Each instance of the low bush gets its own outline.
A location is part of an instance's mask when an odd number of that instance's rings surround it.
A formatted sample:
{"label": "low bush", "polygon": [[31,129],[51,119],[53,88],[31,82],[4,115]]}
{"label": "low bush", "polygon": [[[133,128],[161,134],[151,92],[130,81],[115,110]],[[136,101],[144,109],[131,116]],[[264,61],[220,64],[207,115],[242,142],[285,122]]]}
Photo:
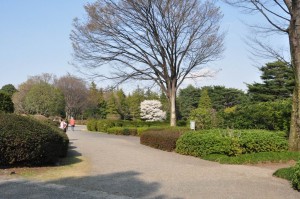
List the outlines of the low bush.
{"label": "low bush", "polygon": [[13,114],[0,114],[0,165],[4,166],[15,165],[24,165],[29,166],[51,164],[55,163],[58,159],[60,157],[66,156],[67,152],[68,146],[69,141],[66,135],[61,130],[39,122],[33,119],[24,116],[20,116]]}
{"label": "low bush", "polygon": [[92,120],[88,120],[87,123],[87,129],[90,131],[97,131],[97,120],[91,119]]}
{"label": "low bush", "polygon": [[291,181],[292,185],[293,188],[300,191],[300,162],[299,160],[293,169],[293,173]]}
{"label": "low bush", "polygon": [[115,126],[115,122],[111,120],[97,120],[96,127],[96,131],[101,132],[108,132],[108,129],[113,127]]}
{"label": "low bush", "polygon": [[264,152],[247,154],[243,154],[236,156],[229,156],[221,154],[210,154],[206,156],[201,157],[201,158],[206,160],[218,162],[222,164],[255,164],[260,163],[275,162],[279,163],[286,162],[293,160],[296,161],[300,159],[300,152],[295,152],[286,151],[282,152]]}
{"label": "low bush", "polygon": [[180,137],[177,142],[176,147],[176,152],[180,153],[180,154],[196,156],[197,157],[201,157],[210,154],[222,154],[231,156],[232,155],[237,155],[241,153],[241,149],[239,145],[238,141],[236,138],[226,137],[218,133],[209,133],[193,132],[189,132]]}
{"label": "low bush", "polygon": [[229,156],[236,156],[240,154],[250,153],[265,152],[273,152],[286,151],[288,148],[288,143],[281,132],[274,132],[263,130],[228,130],[215,129],[211,130],[207,130],[185,133],[177,142],[176,151],[182,154],[191,155],[199,157],[205,156],[211,154],[221,154]]}
{"label": "low bush", "polygon": [[135,128],[119,127],[111,127],[113,128],[108,128],[107,131],[107,133],[111,134],[120,135],[129,135],[136,136],[137,134],[137,129]]}
{"label": "low bush", "polygon": [[175,129],[169,128],[168,129],[154,130],[155,129],[148,130],[143,133],[140,138],[140,143],[151,147],[167,151],[173,151],[176,147],[176,142],[180,136],[184,133],[184,130],[179,128],[173,128]]}

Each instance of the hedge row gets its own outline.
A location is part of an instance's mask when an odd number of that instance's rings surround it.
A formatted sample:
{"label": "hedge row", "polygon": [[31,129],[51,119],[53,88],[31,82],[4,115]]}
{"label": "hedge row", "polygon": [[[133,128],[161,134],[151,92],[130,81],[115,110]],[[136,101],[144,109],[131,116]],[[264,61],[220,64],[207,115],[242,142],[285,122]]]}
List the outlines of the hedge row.
{"label": "hedge row", "polygon": [[0,114],[0,165],[4,166],[15,165],[24,165],[29,166],[51,164],[55,163],[59,157],[63,157],[67,155],[68,145],[69,141],[67,136],[63,132],[58,129],[42,123],[30,118],[13,114]]}
{"label": "hedge row", "polygon": [[178,140],[176,146],[176,152],[182,154],[195,156],[199,157],[204,156],[211,154],[222,154],[230,156],[235,156],[241,154],[251,153],[266,152],[275,152],[284,151],[288,150],[288,143],[282,132],[273,132],[265,130],[236,130],[232,131],[222,130],[207,130],[205,131],[190,132],[181,136]]}
{"label": "hedge row", "polygon": [[187,129],[185,128],[169,128],[167,129],[154,129],[148,130],[143,133],[140,138],[140,143],[151,147],[167,151],[171,151],[175,150],[176,146],[176,143],[179,138]]}
{"label": "hedge row", "polygon": [[165,127],[169,125],[168,123],[160,122],[151,122],[137,121],[133,121],[115,120],[93,120],[93,119],[87,121],[87,129],[90,131],[107,132],[108,129],[114,127],[133,127],[137,128],[146,127],[154,127],[152,126],[161,127]]}

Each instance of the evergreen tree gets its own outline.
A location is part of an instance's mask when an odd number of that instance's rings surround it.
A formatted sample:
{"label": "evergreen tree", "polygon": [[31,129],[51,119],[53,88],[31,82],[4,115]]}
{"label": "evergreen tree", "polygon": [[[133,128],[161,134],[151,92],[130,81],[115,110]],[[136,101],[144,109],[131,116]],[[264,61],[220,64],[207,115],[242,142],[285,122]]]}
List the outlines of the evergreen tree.
{"label": "evergreen tree", "polygon": [[183,120],[187,120],[189,118],[191,111],[197,108],[198,106],[200,95],[200,90],[191,85],[190,85],[183,89],[180,89],[177,101],[178,101],[179,109],[179,115]]}
{"label": "evergreen tree", "polygon": [[209,97],[207,89],[205,89],[201,92],[201,96],[199,101],[198,108],[209,109],[213,108],[212,107],[212,105],[210,97]]}
{"label": "evergreen tree", "polygon": [[218,111],[223,109],[235,106],[239,104],[244,104],[248,102],[249,100],[249,98],[247,94],[246,94],[241,90],[233,88],[227,88],[223,86],[206,86],[201,89],[202,90],[206,89],[208,92],[210,99],[211,99],[212,107],[213,108]]}
{"label": "evergreen tree", "polygon": [[2,91],[0,91],[0,112],[13,113],[14,111],[14,105],[12,101],[10,96],[6,93]]}
{"label": "evergreen tree", "polygon": [[263,83],[248,84],[248,92],[250,96],[252,101],[258,102],[273,101],[277,99],[282,99],[291,98],[295,84],[294,80],[293,71],[291,67],[285,63],[277,61],[272,63],[268,63],[264,66],[259,69],[262,73],[261,78]]}
{"label": "evergreen tree", "polygon": [[131,117],[133,120],[140,119],[140,106],[141,102],[145,100],[144,91],[138,87],[137,89],[133,91],[131,95],[129,95],[127,99],[127,103],[129,107],[129,110]]}

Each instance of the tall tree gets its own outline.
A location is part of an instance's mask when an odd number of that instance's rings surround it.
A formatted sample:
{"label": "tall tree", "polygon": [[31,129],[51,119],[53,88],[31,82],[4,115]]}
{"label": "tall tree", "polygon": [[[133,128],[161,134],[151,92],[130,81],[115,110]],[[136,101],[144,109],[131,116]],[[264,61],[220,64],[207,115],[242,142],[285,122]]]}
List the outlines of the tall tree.
{"label": "tall tree", "polygon": [[89,68],[108,67],[113,70],[108,77],[103,73],[97,74],[97,77],[116,80],[120,83],[129,79],[138,80],[148,80],[157,84],[166,95],[170,103],[171,116],[170,121],[171,126],[176,126],[176,93],[178,88],[187,77],[193,77],[204,76],[196,73],[203,65],[220,58],[220,55],[223,51],[223,44],[224,34],[220,33],[219,26],[222,15],[219,8],[215,6],[214,1],[207,0],[202,2],[198,0],[141,0],[137,1],[129,0],[99,0],[84,7],[87,13],[87,21],[81,22],[76,18],[74,22],[74,29],[70,35],[73,45],[75,62],[80,66]]}
{"label": "tall tree", "polygon": [[43,83],[38,83],[32,86],[26,95],[24,103],[25,103],[25,109],[27,113],[32,114],[38,114],[46,116],[52,116],[63,115],[65,106],[65,102],[63,93],[57,88],[56,88],[52,85],[45,83],[41,82]]}
{"label": "tall tree", "polygon": [[[283,33],[288,36],[291,56],[291,61],[294,73],[295,81],[295,87],[293,93],[293,104],[291,121],[291,125],[289,137],[289,146],[290,150],[300,150],[300,83],[300,18],[300,1],[298,0],[234,0],[223,0],[226,2],[234,6],[236,6],[251,12],[257,12],[261,14],[266,20],[270,26],[268,27],[266,26],[260,27],[261,30],[266,31],[273,31]],[[275,55],[275,57],[277,56],[272,49],[270,53]]]}
{"label": "tall tree", "polygon": [[282,99],[291,98],[293,91],[295,82],[294,81],[294,76],[292,68],[286,63],[279,61],[277,61],[272,63],[268,63],[264,66],[259,69],[262,73],[261,78],[264,82],[262,83],[247,84],[248,88],[248,92],[250,96],[252,101],[259,102],[273,101],[278,99]]}
{"label": "tall tree", "polygon": [[178,97],[178,101],[180,114],[182,118],[182,119],[187,120],[189,117],[192,110],[197,108],[198,106],[199,101],[200,97],[200,89],[193,87],[195,86],[190,85],[183,89],[180,89]]}
{"label": "tall tree", "polygon": [[144,92],[143,89],[142,89],[138,87],[138,88],[133,91],[131,95],[130,93],[127,98],[127,103],[129,107],[129,111],[132,118],[134,120],[140,119],[140,106],[141,102],[145,100]]}
{"label": "tall tree", "polygon": [[86,107],[87,103],[87,96],[88,90],[86,86],[86,83],[81,79],[72,75],[68,74],[56,80],[55,85],[63,92],[66,104],[66,113],[67,117],[71,117],[72,116],[76,118]]}

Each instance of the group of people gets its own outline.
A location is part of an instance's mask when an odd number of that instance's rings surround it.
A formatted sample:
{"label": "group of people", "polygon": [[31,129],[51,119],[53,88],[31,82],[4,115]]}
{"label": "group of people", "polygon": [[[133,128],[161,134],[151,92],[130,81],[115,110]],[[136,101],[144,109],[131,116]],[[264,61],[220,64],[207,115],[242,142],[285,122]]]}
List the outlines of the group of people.
{"label": "group of people", "polygon": [[74,131],[75,124],[75,120],[72,116],[68,123],[65,121],[67,120],[61,119],[59,128],[63,129],[64,132],[66,132],[68,128],[69,124],[71,126],[71,130]]}

